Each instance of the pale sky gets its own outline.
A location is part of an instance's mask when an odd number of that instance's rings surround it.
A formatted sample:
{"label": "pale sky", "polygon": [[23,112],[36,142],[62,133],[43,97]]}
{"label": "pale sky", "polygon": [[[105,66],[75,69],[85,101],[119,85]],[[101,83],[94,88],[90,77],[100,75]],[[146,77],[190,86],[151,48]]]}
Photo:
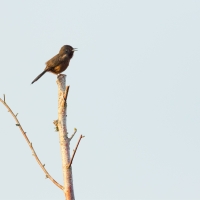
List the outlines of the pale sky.
{"label": "pale sky", "polygon": [[[45,62],[58,53],[62,45],[68,44],[79,49],[71,60],[69,68],[65,72],[70,89],[68,97],[68,116],[67,121],[69,134],[73,133],[74,126],[79,129],[71,145],[71,151],[75,146],[81,133],[86,136],[81,142],[73,163],[73,173],[75,196],[76,200],[119,200],[200,199],[200,88],[200,1],[194,0],[170,0],[166,1],[154,0],[115,0],[87,1],[49,0],[12,0],[0,2],[0,23],[1,27],[0,48],[1,59],[0,88],[0,96],[6,95],[6,101],[15,113],[19,113],[18,117],[22,125],[40,158],[53,178],[63,185],[58,134],[54,129],[53,120],[57,119],[57,93],[56,76],[48,73],[31,86],[32,81],[45,67]],[[63,192],[47,179],[35,160],[19,129],[15,126],[15,122],[4,106],[0,103],[0,122],[1,126],[0,143],[0,200],[64,200]]]}

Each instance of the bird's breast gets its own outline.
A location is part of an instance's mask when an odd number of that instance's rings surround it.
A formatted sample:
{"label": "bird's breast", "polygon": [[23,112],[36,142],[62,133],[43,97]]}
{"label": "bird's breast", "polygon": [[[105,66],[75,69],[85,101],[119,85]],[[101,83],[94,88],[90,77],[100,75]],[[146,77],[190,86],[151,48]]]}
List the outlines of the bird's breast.
{"label": "bird's breast", "polygon": [[69,61],[67,60],[65,61],[51,69],[50,71],[55,74],[59,74],[66,70],[69,64]]}

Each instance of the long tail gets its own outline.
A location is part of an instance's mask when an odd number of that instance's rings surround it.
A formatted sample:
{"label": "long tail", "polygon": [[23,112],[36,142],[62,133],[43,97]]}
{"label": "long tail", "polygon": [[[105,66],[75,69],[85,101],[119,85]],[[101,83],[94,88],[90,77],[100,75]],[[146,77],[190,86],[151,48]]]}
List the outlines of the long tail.
{"label": "long tail", "polygon": [[45,74],[48,70],[45,70],[40,74],[33,80],[31,84],[33,84],[35,82]]}

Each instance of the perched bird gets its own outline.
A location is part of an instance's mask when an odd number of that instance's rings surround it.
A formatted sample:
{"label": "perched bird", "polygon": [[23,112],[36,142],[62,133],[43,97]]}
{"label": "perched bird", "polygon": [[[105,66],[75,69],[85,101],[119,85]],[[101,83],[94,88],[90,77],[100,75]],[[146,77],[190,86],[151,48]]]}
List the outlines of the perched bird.
{"label": "perched bird", "polygon": [[47,72],[51,72],[55,74],[59,74],[66,70],[69,64],[71,58],[73,57],[74,51],[78,50],[77,49],[72,47],[73,46],[68,45],[64,45],[60,50],[59,53],[52,58],[48,61],[46,63],[46,67],[43,72],[36,77],[32,82],[31,84],[33,84],[35,82]]}

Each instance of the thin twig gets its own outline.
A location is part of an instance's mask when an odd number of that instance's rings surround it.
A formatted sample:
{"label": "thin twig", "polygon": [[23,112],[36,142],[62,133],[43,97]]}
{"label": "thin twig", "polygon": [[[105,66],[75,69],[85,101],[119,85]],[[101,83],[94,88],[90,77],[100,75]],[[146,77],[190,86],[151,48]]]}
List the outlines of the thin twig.
{"label": "thin twig", "polygon": [[33,154],[33,155],[40,166],[44,172],[47,178],[48,178],[58,187],[62,190],[64,189],[64,187],[58,183],[58,182],[53,179],[45,168],[43,164],[42,164],[35,151],[33,147],[31,142],[29,140],[26,134],[26,132],[25,132],[20,124],[20,123],[17,118],[16,116],[8,105],[6,104],[5,99],[5,94],[4,97],[4,102],[0,97],[0,103],[1,101],[11,114],[15,120],[16,122],[16,124],[19,128],[24,137],[30,148]]}
{"label": "thin twig", "polygon": [[64,95],[64,99],[66,103],[66,101],[68,96],[69,88],[71,86],[66,86],[66,90]]}
{"label": "thin twig", "polygon": [[74,157],[78,147],[81,140],[84,136],[81,135],[79,139],[75,149],[72,156],[69,164],[68,167],[69,169],[71,167]]}
{"label": "thin twig", "polygon": [[5,101],[5,94],[3,95],[4,97],[4,103]]}
{"label": "thin twig", "polygon": [[76,130],[78,129],[74,128],[74,132],[69,139],[70,142],[76,133],[78,131]]}

